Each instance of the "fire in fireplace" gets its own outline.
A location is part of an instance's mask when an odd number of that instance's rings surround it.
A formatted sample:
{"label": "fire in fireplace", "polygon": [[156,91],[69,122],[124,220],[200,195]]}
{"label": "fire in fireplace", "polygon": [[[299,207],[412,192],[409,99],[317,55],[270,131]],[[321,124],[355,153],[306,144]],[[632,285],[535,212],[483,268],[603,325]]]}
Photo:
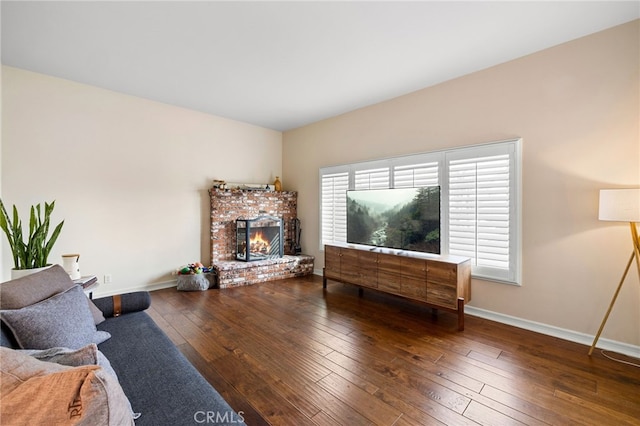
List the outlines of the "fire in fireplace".
{"label": "fire in fireplace", "polygon": [[284,236],[282,219],[270,216],[262,216],[254,219],[236,219],[236,259],[243,261],[253,261],[277,258],[283,257],[283,244]]}

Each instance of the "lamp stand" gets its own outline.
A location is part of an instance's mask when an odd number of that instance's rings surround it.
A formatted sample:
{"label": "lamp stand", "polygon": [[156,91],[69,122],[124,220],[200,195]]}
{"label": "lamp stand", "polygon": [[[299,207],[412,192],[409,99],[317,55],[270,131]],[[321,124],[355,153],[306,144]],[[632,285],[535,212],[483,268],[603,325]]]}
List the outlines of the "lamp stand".
{"label": "lamp stand", "polygon": [[640,240],[635,222],[630,222],[631,234],[634,248],[627,264],[625,270],[616,290],[598,331],[588,353],[590,357],[601,334],[608,319],[610,313],[617,298],[626,277],[633,261],[635,258],[639,276],[640,278]]}

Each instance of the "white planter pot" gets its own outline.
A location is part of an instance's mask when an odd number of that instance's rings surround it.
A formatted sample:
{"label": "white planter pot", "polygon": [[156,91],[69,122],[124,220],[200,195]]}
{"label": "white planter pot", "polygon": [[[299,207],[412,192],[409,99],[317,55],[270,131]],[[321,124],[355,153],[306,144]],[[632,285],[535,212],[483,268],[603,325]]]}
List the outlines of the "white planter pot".
{"label": "white planter pot", "polygon": [[47,266],[39,268],[25,269],[12,269],[11,272],[11,279],[15,279],[19,278],[39,272],[50,267],[52,265],[47,265]]}

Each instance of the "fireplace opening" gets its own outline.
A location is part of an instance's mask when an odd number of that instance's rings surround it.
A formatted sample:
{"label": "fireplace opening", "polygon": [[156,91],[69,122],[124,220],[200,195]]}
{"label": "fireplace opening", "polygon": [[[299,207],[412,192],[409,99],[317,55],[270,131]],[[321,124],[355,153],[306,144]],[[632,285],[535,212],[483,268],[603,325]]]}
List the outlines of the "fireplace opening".
{"label": "fireplace opening", "polygon": [[247,261],[254,261],[278,258],[282,257],[283,253],[283,242],[284,238],[283,227],[283,222],[280,218],[269,216],[261,216],[254,219],[236,219],[236,260]]}

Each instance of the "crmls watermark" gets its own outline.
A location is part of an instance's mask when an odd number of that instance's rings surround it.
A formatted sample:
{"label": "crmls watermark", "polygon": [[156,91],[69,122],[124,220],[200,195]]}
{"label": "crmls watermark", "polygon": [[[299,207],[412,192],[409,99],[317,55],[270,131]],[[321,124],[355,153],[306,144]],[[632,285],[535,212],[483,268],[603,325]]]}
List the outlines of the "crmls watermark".
{"label": "crmls watermark", "polygon": [[203,424],[238,424],[244,422],[243,411],[239,411],[236,413],[232,411],[226,411],[222,412],[216,411],[198,411],[194,413],[194,419],[196,423]]}

